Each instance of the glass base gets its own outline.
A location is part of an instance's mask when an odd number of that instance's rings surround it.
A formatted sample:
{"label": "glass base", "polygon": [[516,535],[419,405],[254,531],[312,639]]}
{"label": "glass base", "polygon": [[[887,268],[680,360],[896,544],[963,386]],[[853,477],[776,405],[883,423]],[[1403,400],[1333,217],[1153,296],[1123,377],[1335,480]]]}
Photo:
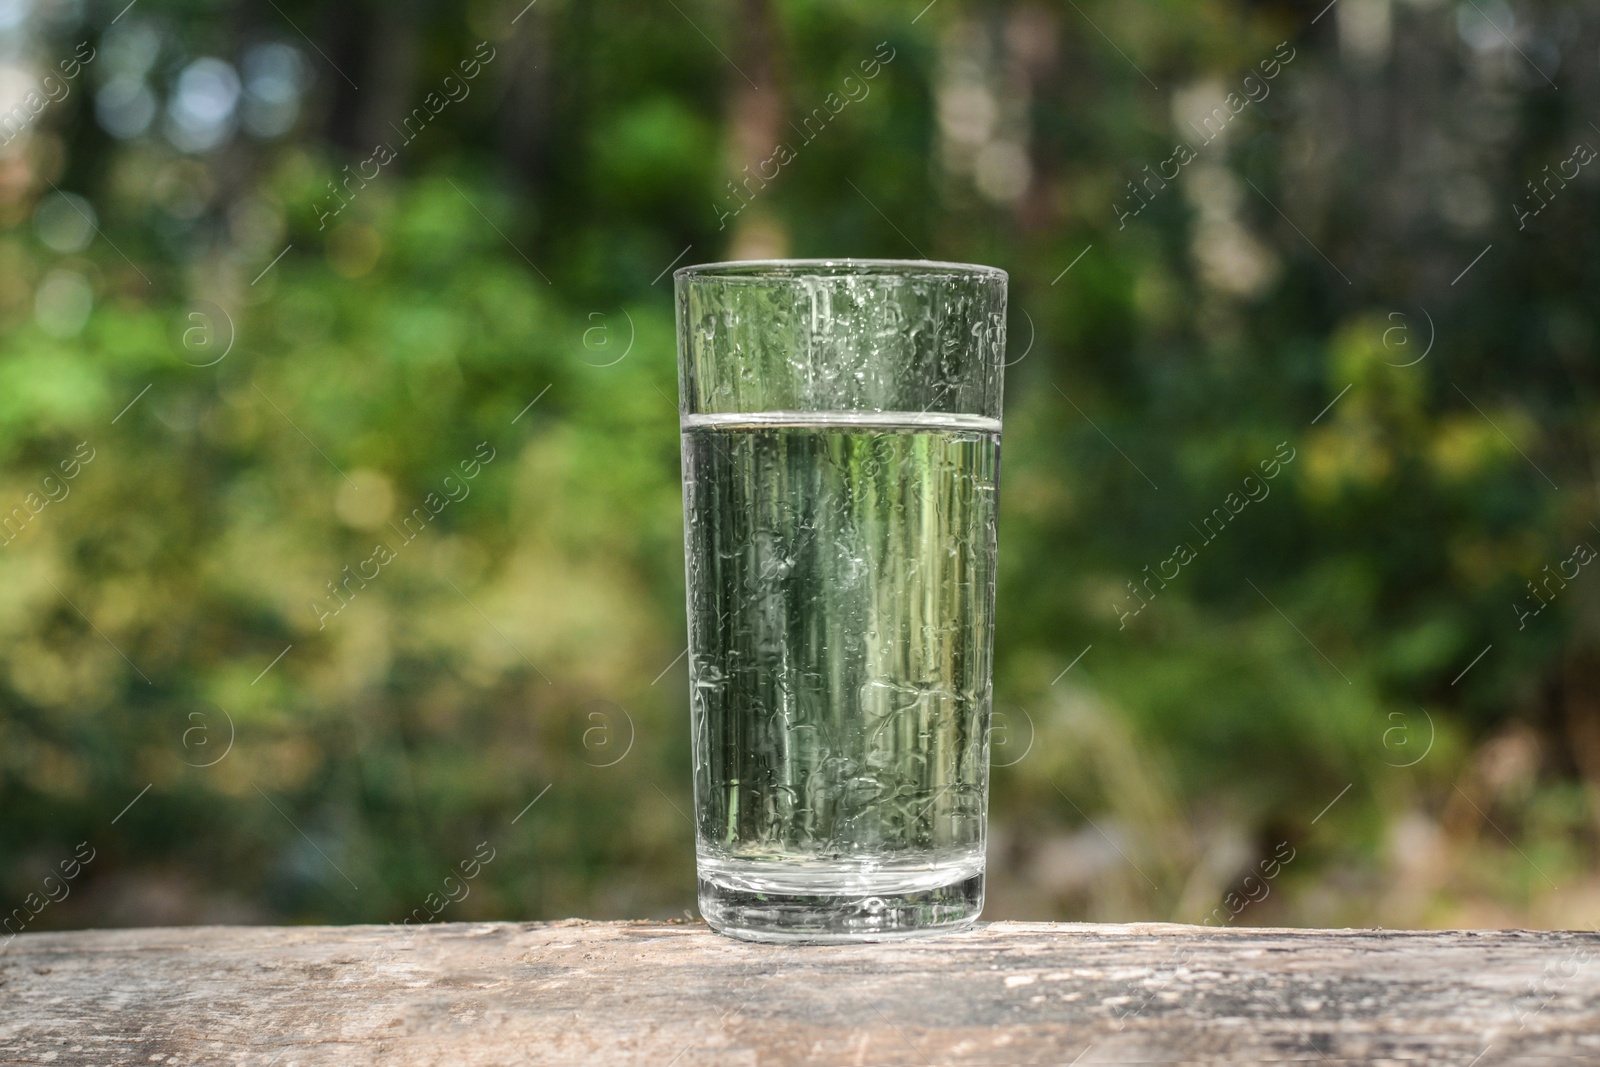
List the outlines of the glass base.
{"label": "glass base", "polygon": [[982,909],[984,893],[984,867],[982,854],[948,863],[866,867],[858,862],[735,860],[699,857],[699,908],[713,930],[732,937],[756,942],[851,943],[909,939],[962,930],[974,924]]}

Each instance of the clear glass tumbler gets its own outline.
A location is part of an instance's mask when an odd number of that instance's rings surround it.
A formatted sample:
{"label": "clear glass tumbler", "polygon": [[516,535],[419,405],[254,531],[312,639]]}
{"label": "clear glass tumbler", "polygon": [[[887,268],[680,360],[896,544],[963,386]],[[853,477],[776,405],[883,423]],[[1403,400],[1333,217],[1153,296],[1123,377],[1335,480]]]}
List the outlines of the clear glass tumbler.
{"label": "clear glass tumbler", "polygon": [[996,268],[920,261],[798,260],[696,265],[676,271],[691,696],[700,909],[715,930],[752,940],[849,941],[903,938],[967,926],[983,903],[998,475],[1007,275]]}

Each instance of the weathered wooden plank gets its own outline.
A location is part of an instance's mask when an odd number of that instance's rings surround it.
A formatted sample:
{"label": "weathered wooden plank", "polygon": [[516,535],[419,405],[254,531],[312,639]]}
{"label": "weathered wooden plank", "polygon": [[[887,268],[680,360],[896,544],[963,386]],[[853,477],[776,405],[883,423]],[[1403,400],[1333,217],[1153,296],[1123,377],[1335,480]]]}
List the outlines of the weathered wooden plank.
{"label": "weathered wooden plank", "polygon": [[408,1065],[571,1064],[851,1065],[1189,1063],[1431,1064],[1482,1067],[1505,1063],[1600,1063],[1600,936],[1592,933],[1221,930],[1171,925],[994,924],[933,941],[840,947],[751,945],[718,937],[697,923],[455,924],[422,928],[179,928],[22,935],[0,947],[0,1062],[73,1064]]}

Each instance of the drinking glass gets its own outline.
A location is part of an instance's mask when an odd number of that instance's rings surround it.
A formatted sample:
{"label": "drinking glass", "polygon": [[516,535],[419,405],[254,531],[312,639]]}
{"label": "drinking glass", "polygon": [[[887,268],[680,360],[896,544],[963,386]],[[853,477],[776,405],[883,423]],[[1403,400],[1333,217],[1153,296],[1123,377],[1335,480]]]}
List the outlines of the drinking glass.
{"label": "drinking glass", "polygon": [[761,941],[865,941],[910,937],[970,925],[983,902],[998,477],[1007,274],[992,267],[922,261],[796,260],[699,265],[676,271],[695,811],[700,910],[713,929]]}

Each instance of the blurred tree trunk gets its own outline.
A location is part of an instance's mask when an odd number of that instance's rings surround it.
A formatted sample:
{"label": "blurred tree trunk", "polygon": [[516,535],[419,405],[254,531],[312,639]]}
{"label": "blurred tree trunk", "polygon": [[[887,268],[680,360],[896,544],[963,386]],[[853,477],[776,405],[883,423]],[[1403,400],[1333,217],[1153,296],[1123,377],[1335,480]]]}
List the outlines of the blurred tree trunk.
{"label": "blurred tree trunk", "polygon": [[1564,670],[1562,712],[1570,753],[1582,779],[1594,833],[1600,837],[1600,662],[1591,656],[1569,652]]}
{"label": "blurred tree trunk", "polygon": [[783,139],[785,98],[772,0],[740,0],[739,46],[734,61],[738,69],[730,81],[732,89],[729,110],[732,132],[728,165],[730,180],[739,192],[729,192],[729,203],[738,203],[737,194],[751,198],[750,205],[739,213],[728,254],[732,259],[776,258],[787,254],[789,243],[787,230],[774,214],[762,192],[768,183],[759,170]]}
{"label": "blurred tree trunk", "polygon": [[1061,33],[1059,15],[1049,7],[1024,2],[1008,14],[1004,32],[1007,74],[1011,95],[1026,102],[1022,131],[1030,165],[1030,180],[1025,193],[1016,201],[1015,214],[1022,231],[1043,235],[1062,224],[1061,214],[1063,202],[1054,194],[1059,175],[1050,154],[1038,150],[1030,126],[1033,100],[1049,91],[1061,75],[1059,44]]}
{"label": "blurred tree trunk", "polygon": [[381,15],[358,29],[363,47],[357,52],[356,65],[361,72],[346,69],[357,81],[361,91],[354,94],[358,101],[352,131],[354,143],[347,146],[360,158],[365,158],[381,142],[400,147],[396,138],[404,138],[396,128],[410,111],[421,103],[416,84],[419,48],[418,0],[397,0],[382,8]]}
{"label": "blurred tree trunk", "polygon": [[[549,177],[549,147],[552,85],[549,75],[551,64],[549,9],[536,4],[522,14],[511,37],[496,44],[506,63],[503,100],[498,108],[500,120],[499,135],[501,153],[513,170],[531,184],[538,184]],[[579,74],[588,67],[581,55],[566,55],[565,59],[573,71]],[[589,13],[587,5],[579,5],[574,16],[585,21]],[[569,103],[581,106],[582,98],[575,91],[569,95]]]}
{"label": "blurred tree trunk", "polygon": [[299,9],[280,9],[270,5],[264,17],[267,25],[298,29],[306,33],[313,49],[305,56],[315,81],[324,83],[329,90],[320,96],[326,101],[323,125],[327,141],[343,153],[356,152],[360,146],[362,103],[361,80],[367,73],[371,24],[369,13],[360,5],[328,5],[315,14]]}

